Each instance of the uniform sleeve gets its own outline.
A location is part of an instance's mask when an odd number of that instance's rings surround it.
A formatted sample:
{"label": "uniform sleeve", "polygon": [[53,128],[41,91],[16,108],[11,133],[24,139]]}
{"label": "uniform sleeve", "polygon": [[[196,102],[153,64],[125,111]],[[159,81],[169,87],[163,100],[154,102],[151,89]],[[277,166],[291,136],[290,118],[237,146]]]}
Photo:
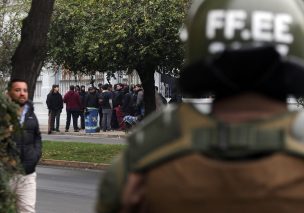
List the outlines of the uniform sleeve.
{"label": "uniform sleeve", "polygon": [[120,156],[112,165],[107,171],[104,176],[101,182],[98,193],[98,198],[96,206],[96,212],[99,213],[111,213],[118,212],[121,207],[121,197],[123,186],[124,185],[126,172],[123,160],[123,156]]}

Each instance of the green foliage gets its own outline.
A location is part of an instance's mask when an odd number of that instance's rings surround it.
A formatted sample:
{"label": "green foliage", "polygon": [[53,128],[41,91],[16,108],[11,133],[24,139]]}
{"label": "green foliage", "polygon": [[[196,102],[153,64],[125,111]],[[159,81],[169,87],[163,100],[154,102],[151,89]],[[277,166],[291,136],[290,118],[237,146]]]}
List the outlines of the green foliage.
{"label": "green foliage", "polygon": [[0,212],[9,213],[15,212],[14,197],[10,192],[8,188],[8,181],[11,176],[15,173],[19,171],[18,162],[18,157],[14,142],[10,138],[12,131],[18,131],[18,118],[17,114],[18,106],[11,102],[7,97],[0,93]]}
{"label": "green foliage", "polygon": [[170,72],[174,72],[181,68],[183,61],[183,50],[182,45],[179,39],[179,30],[183,23],[188,2],[187,0],[155,0],[151,1],[147,0],[92,0],[88,1],[76,0],[57,0],[53,16],[53,21],[50,32],[49,42],[50,46],[49,51],[49,58],[58,64],[63,64],[65,68],[75,71],[86,73],[91,73],[97,71],[109,71],[143,69],[147,66],[152,67],[151,71]]}
{"label": "green foliage", "polygon": [[43,146],[43,153],[42,158],[45,159],[59,160],[76,161],[86,162],[99,163],[110,163],[114,157],[120,153],[127,145],[114,144],[116,145],[102,144],[98,144],[70,142],[60,142],[44,141]]}
{"label": "green foliage", "polygon": [[0,83],[3,83],[3,77],[9,77],[11,70],[11,58],[20,40],[21,26],[21,22],[24,17],[29,9],[30,4],[30,0],[15,0],[13,4],[12,1],[0,0],[0,74],[1,80],[0,78]]}

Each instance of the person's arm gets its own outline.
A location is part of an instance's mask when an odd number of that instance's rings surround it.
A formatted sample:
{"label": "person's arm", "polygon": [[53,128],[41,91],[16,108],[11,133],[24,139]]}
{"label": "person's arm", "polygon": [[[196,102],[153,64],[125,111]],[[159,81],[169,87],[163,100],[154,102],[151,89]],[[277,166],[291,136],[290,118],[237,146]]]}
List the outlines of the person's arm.
{"label": "person's arm", "polygon": [[137,97],[136,105],[139,106],[142,104],[143,100],[143,93],[142,92],[138,92]]}
{"label": "person's arm", "polygon": [[86,94],[84,97],[83,106],[85,108],[87,108],[88,102],[88,95],[90,94]]}
{"label": "person's arm", "polygon": [[129,95],[128,93],[124,95],[122,101],[122,110],[125,114],[127,111],[127,107],[129,106],[130,98],[130,93]]}
{"label": "person's arm", "polygon": [[109,103],[112,110],[113,108],[113,103],[112,98],[113,97],[109,96]]}
{"label": "person's arm", "polygon": [[64,96],[63,101],[65,103],[67,103],[68,95],[68,94],[67,92]]}
{"label": "person's arm", "polygon": [[60,101],[61,99],[60,104],[60,108],[62,111],[63,107],[63,99],[61,93],[60,96]]}
{"label": "person's arm", "polygon": [[50,101],[50,94],[48,94],[47,97],[46,101],[47,107],[48,109],[52,108],[49,106],[51,106]]}
{"label": "person's arm", "polygon": [[38,162],[40,159],[42,155],[42,145],[41,134],[38,121],[36,115],[35,116],[35,120],[36,124],[34,134],[33,132],[34,136],[34,144],[35,152],[37,159],[36,163],[38,163]]}
{"label": "person's arm", "polygon": [[101,108],[103,104],[103,95],[101,92],[98,96],[98,103]]}
{"label": "person's arm", "polygon": [[82,106],[81,99],[80,95],[77,93],[76,92],[77,98],[77,100],[79,108],[81,109]]}

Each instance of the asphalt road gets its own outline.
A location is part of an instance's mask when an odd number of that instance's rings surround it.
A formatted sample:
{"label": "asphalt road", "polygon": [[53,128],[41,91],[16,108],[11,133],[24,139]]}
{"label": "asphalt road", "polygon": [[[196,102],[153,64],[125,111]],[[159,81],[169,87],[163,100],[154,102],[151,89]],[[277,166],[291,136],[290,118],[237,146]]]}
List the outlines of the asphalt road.
{"label": "asphalt road", "polygon": [[94,206],[96,201],[97,195],[97,189],[104,171],[70,169],[66,168],[45,167],[39,166],[37,169],[37,212],[42,213],[94,213]]}
{"label": "asphalt road", "polygon": [[84,142],[88,143],[105,144],[125,144],[125,140],[124,138],[116,137],[110,138],[112,137],[93,136],[67,135],[54,135],[42,134],[42,139],[45,140],[55,141],[74,142]]}

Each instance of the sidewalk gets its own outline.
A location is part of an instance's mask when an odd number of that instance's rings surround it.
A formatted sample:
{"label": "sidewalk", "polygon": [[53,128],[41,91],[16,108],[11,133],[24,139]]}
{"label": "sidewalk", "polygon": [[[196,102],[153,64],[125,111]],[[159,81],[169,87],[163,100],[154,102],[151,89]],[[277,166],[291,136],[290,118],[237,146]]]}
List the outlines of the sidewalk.
{"label": "sidewalk", "polygon": [[[117,137],[122,138],[127,136],[127,133],[123,131],[110,131],[104,132],[102,131],[94,133],[86,133],[85,130],[81,130],[78,132],[74,132],[73,129],[70,129],[69,132],[65,132],[65,129],[62,127],[60,130],[60,132],[53,132],[50,134],[59,135],[65,135],[82,136],[86,136],[91,137],[89,136],[99,137],[97,136],[106,137]],[[40,130],[42,134],[48,134],[48,126],[46,125],[40,124]]]}

